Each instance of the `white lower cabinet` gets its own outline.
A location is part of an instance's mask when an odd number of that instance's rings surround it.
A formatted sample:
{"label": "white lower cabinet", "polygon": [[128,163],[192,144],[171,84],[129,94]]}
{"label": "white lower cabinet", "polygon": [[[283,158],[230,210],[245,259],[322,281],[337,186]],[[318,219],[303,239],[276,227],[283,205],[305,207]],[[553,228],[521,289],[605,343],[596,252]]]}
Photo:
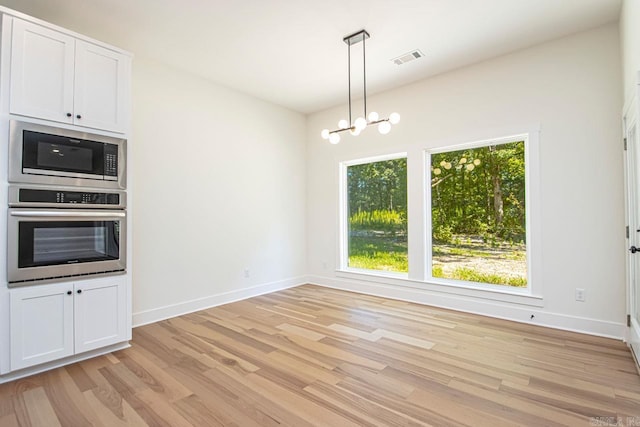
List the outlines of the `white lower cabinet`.
{"label": "white lower cabinet", "polygon": [[37,285],[29,287],[11,289],[10,295],[11,370],[20,369],[72,355],[74,351],[73,344],[73,317],[74,307],[73,284],[55,284],[53,285]]}
{"label": "white lower cabinet", "polygon": [[10,317],[11,367],[12,371],[63,358],[127,340],[126,279],[125,275],[107,278],[95,279],[56,284],[40,285],[10,289]]}

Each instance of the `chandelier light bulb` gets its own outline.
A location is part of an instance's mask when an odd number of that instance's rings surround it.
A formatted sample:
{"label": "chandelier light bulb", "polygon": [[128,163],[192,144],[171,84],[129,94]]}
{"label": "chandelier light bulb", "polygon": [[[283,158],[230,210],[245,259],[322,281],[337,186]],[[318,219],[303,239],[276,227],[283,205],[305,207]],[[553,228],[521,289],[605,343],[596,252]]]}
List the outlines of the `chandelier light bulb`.
{"label": "chandelier light bulb", "polygon": [[338,128],[341,129],[345,129],[350,127],[348,121],[345,119],[343,119],[338,122]]}
{"label": "chandelier light bulb", "polygon": [[384,122],[380,122],[378,126],[378,130],[381,134],[385,135],[389,133],[391,129],[391,124],[387,121],[382,121]]}
{"label": "chandelier light bulb", "polygon": [[354,127],[354,128],[350,130],[350,134],[354,136],[356,136],[360,135],[361,131],[361,129],[357,128]]}
{"label": "chandelier light bulb", "polygon": [[366,128],[367,124],[367,122],[365,118],[363,117],[359,117],[355,120],[354,124],[356,128],[357,129],[362,130]]}
{"label": "chandelier light bulb", "polygon": [[321,132],[321,137],[326,140],[327,139],[329,139],[329,130],[327,129],[323,129]]}
{"label": "chandelier light bulb", "polygon": [[378,120],[379,118],[379,116],[377,112],[370,112],[368,116],[369,122],[374,122]]}
{"label": "chandelier light bulb", "polygon": [[329,142],[334,145],[339,143],[340,141],[340,135],[336,133],[331,133],[329,137]]}
{"label": "chandelier light bulb", "polygon": [[399,123],[400,119],[400,115],[398,113],[394,112],[392,113],[391,113],[389,117],[389,121],[391,124],[395,124]]}

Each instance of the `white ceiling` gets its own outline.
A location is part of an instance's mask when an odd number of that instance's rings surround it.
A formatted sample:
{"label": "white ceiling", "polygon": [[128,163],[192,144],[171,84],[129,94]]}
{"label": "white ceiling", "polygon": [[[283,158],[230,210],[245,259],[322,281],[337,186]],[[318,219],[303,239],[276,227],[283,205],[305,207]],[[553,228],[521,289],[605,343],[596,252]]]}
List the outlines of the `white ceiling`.
{"label": "white ceiling", "polygon": [[[368,95],[386,90],[466,65],[618,20],[622,0],[0,0],[1,4],[128,50],[138,56],[160,61],[254,96],[303,113],[309,113],[347,102],[347,45],[341,40],[344,36],[364,28],[372,35],[366,44]],[[352,47],[354,98],[360,97],[362,48],[360,43]],[[416,48],[425,54],[425,58],[400,66],[393,65],[391,59]]]}

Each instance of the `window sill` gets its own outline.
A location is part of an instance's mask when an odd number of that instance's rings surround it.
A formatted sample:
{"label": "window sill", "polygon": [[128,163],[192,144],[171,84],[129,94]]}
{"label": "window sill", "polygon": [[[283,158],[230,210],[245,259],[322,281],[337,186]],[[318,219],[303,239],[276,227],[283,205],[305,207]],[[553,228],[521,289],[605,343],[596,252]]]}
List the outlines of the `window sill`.
{"label": "window sill", "polygon": [[440,279],[431,279],[423,281],[409,278],[407,274],[388,272],[376,272],[368,270],[348,269],[342,269],[335,272],[336,277],[377,283],[439,293],[451,294],[460,296],[478,298],[516,304],[538,307],[544,307],[543,296],[529,294],[527,290],[523,290],[519,288],[509,289],[506,285],[504,290],[491,286],[475,285],[463,282],[459,283]]}

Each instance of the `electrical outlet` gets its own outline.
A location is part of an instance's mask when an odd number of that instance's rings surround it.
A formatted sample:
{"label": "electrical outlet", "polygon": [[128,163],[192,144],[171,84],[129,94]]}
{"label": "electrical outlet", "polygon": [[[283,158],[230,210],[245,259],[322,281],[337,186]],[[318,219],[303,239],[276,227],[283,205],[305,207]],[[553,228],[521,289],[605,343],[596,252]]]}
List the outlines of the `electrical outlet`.
{"label": "electrical outlet", "polygon": [[586,297],[586,293],[585,289],[581,288],[576,288],[575,291],[575,300],[577,301],[584,302]]}
{"label": "electrical outlet", "polygon": [[248,269],[244,269],[244,276],[245,278],[249,278],[250,276],[250,270]]}

